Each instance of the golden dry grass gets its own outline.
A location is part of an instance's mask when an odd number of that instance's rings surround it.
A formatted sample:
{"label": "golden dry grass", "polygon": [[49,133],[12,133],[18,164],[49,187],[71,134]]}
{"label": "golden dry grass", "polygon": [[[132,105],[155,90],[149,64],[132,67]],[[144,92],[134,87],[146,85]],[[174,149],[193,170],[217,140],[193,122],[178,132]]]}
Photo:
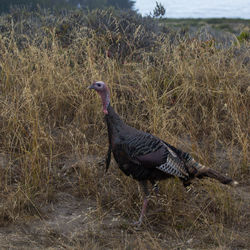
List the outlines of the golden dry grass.
{"label": "golden dry grass", "polygon": [[[47,36],[42,37],[40,45],[30,42],[25,49],[20,50],[12,37],[0,37],[0,125],[1,149],[0,161],[1,187],[0,222],[2,226],[25,220],[32,215],[37,215],[44,219],[41,210],[45,204],[56,202],[56,195],[59,191],[72,194],[84,200],[91,200],[95,205],[90,217],[95,222],[95,226],[83,231],[80,238],[75,237],[56,240],[58,235],[48,232],[44,247],[51,247],[96,249],[105,248],[128,249],[189,249],[233,249],[248,248],[250,243],[248,235],[249,227],[249,118],[250,102],[249,98],[250,66],[244,60],[250,56],[250,44],[239,45],[244,49],[244,56],[237,56],[235,52],[236,48],[218,49],[213,43],[204,43],[195,39],[179,41],[176,45],[171,44],[168,37],[158,39],[158,49],[146,52],[140,52],[140,60],[126,60],[122,63],[114,58],[106,57],[100,48],[100,44],[105,44],[106,38],[98,36],[94,31],[86,37],[80,35],[67,47],[62,47],[58,41],[55,29]],[[160,197],[153,197],[150,203],[145,227],[138,233],[129,224],[137,219],[141,203],[140,191],[136,182],[122,174],[113,162],[108,173],[104,174],[104,167],[100,160],[105,158],[107,147],[107,134],[101,109],[101,103],[98,96],[86,88],[94,80],[104,80],[111,89],[112,105],[128,124],[152,133],[172,144],[189,152],[200,162],[231,176],[241,183],[239,189],[223,186],[214,181],[209,180],[195,181],[191,190],[188,194],[177,179],[166,181],[160,183]],[[118,224],[109,226],[113,217]]]}

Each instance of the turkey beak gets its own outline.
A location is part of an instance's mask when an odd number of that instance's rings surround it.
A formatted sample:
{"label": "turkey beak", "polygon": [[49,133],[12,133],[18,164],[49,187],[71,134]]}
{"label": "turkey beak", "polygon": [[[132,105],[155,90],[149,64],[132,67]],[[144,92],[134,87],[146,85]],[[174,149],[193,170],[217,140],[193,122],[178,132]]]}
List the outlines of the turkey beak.
{"label": "turkey beak", "polygon": [[89,89],[95,89],[95,86],[94,86],[96,82],[95,80],[88,88]]}
{"label": "turkey beak", "polygon": [[93,84],[89,86],[88,89],[94,89],[94,88]]}

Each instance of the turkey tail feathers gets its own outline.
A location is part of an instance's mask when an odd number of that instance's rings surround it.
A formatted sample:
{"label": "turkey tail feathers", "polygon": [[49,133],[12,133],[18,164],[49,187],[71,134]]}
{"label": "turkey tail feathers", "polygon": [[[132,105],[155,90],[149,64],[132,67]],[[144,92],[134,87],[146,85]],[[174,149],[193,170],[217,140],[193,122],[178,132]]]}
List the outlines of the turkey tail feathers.
{"label": "turkey tail feathers", "polygon": [[223,184],[231,185],[233,186],[237,186],[238,184],[239,183],[228,177],[216,171],[197,162],[191,157],[190,156],[186,163],[186,165],[191,176],[194,177],[200,178],[207,177],[212,178],[217,180]]}

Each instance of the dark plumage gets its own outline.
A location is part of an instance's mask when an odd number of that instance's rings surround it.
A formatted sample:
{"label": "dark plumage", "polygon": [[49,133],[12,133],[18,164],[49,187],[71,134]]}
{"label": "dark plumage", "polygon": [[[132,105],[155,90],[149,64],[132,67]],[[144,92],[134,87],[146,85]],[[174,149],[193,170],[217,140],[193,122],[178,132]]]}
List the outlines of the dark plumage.
{"label": "dark plumage", "polygon": [[119,167],[127,176],[131,176],[138,181],[139,181],[143,189],[145,196],[141,213],[138,224],[141,224],[146,208],[148,200],[147,198],[149,194],[147,186],[147,181],[150,181],[153,186],[157,189],[156,181],[165,179],[176,176],[182,180],[184,186],[188,186],[193,178],[198,177],[198,178],[209,177],[216,179],[224,184],[238,184],[234,181],[232,179],[222,175],[216,171],[197,163],[190,155],[172,146],[160,139],[148,133],[136,129],[125,124],[119,116],[114,110],[110,104],[110,96],[108,88],[104,82],[99,81],[94,83],[88,88],[96,90],[101,97],[108,130],[109,146],[106,162],[106,170],[108,170],[112,153]]}

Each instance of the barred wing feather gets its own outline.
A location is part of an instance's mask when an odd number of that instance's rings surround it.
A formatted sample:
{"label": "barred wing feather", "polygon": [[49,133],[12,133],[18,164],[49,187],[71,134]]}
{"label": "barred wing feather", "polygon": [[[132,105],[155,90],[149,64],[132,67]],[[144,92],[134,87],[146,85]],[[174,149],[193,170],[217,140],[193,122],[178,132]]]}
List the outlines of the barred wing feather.
{"label": "barred wing feather", "polygon": [[127,145],[127,150],[129,157],[139,164],[145,167],[158,169],[168,174],[182,178],[186,179],[189,175],[181,159],[165,144],[161,140],[154,136],[150,134],[146,133],[140,133],[133,137],[129,139]]}

